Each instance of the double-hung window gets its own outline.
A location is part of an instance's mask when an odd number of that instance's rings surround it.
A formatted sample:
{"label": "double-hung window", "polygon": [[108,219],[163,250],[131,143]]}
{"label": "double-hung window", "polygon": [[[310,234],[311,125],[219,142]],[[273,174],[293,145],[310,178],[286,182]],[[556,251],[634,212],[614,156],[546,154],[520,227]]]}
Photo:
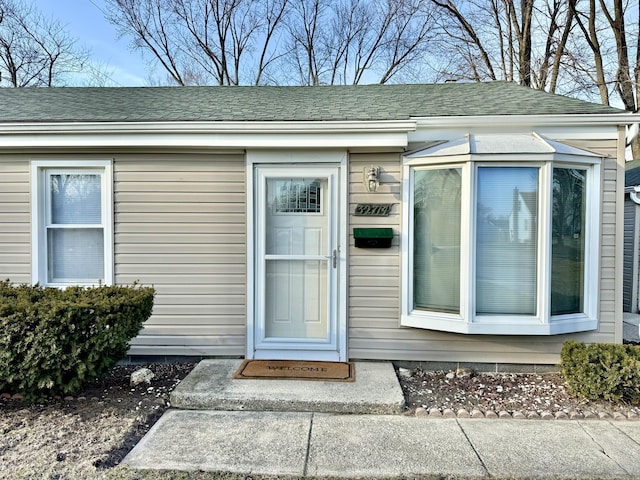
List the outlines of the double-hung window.
{"label": "double-hung window", "polygon": [[32,272],[33,282],[51,286],[111,284],[113,280],[112,227],[111,161],[94,160],[81,162],[32,161],[32,201],[33,209],[32,232],[33,265]]}
{"label": "double-hung window", "polygon": [[[469,147],[461,156],[459,145],[451,147],[441,146],[405,158],[404,177],[405,190],[402,325],[464,333],[545,335],[597,329],[600,160],[596,155],[534,136],[536,148],[531,148],[529,136],[517,137],[470,138]],[[483,142],[489,151],[473,151]],[[515,150],[495,148],[503,142]],[[516,149],[521,143],[527,146],[525,154]]]}

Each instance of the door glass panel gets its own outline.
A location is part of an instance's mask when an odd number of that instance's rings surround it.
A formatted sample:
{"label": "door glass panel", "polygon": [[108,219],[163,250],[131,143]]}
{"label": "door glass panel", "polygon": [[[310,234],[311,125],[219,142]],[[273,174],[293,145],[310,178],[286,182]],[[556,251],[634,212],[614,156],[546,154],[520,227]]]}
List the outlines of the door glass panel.
{"label": "door glass panel", "polygon": [[328,178],[275,178],[266,178],[265,227],[265,276],[264,280],[265,302],[265,338],[278,339],[287,339],[291,342],[313,339],[327,339],[329,335],[329,283],[330,219],[328,204]]}
{"label": "door glass panel", "polygon": [[266,323],[266,337],[321,339],[326,338],[327,334],[327,261],[269,260],[266,264],[266,296],[267,300]]}
{"label": "door glass panel", "polygon": [[326,201],[324,193],[326,191],[327,179],[279,178],[268,178],[267,183],[266,242],[266,253],[281,255],[327,255],[327,218],[325,205]]}

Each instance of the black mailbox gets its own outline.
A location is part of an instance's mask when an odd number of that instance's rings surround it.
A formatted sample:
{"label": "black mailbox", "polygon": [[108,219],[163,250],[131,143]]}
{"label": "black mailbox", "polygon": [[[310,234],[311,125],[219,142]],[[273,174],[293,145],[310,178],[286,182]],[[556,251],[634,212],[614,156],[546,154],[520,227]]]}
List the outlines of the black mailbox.
{"label": "black mailbox", "polygon": [[393,236],[393,232],[392,228],[354,228],[353,232],[355,241],[355,247],[360,248],[387,248],[391,247]]}

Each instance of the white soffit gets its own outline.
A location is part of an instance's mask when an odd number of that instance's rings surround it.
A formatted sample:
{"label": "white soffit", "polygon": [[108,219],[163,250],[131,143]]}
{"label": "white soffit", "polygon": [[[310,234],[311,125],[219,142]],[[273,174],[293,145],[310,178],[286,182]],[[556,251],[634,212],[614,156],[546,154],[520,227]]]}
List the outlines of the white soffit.
{"label": "white soffit", "polygon": [[451,157],[465,155],[523,154],[542,155],[554,154],[587,157],[602,157],[600,155],[556,141],[545,138],[533,132],[529,134],[470,134],[407,154],[405,158],[410,160],[420,158]]}

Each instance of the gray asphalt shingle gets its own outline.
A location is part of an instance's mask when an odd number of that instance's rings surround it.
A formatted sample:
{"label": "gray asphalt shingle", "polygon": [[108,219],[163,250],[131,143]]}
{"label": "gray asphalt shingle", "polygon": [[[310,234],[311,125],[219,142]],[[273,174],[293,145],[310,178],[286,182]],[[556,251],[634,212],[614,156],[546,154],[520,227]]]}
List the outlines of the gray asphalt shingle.
{"label": "gray asphalt shingle", "polygon": [[609,114],[623,113],[618,109],[531,89],[507,82],[455,83],[424,85],[374,85],[306,87],[137,87],[113,88],[34,88],[22,89],[0,88],[0,122],[97,122],[186,121],[285,121],[402,120],[414,117],[508,115]]}

